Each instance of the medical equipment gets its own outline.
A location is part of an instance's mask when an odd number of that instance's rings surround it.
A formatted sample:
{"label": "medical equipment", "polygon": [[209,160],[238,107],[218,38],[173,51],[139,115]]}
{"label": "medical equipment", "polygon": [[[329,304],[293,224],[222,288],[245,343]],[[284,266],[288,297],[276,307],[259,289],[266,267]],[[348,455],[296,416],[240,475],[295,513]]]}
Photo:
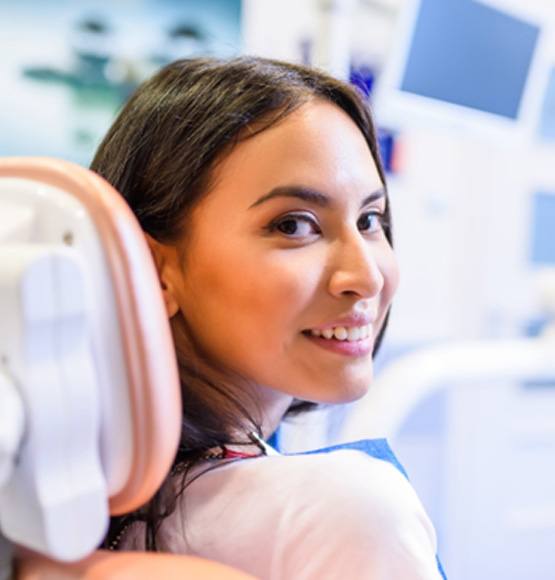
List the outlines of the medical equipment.
{"label": "medical equipment", "polygon": [[380,374],[363,403],[353,408],[339,438],[346,441],[364,437],[390,437],[396,434],[411,411],[418,403],[436,390],[455,383],[470,382],[481,385],[484,381],[495,380],[555,382],[555,342],[550,332],[545,336],[527,339],[470,341],[466,343],[450,344],[419,349],[394,361]]}
{"label": "medical equipment", "polygon": [[372,386],[368,396],[345,417],[335,441],[384,436],[389,438],[438,528],[441,550],[449,577],[454,579],[503,577],[512,580],[524,577],[543,577],[555,564],[552,547],[555,536],[555,502],[552,490],[555,476],[552,459],[555,446],[553,415],[555,411],[555,343],[552,325],[548,325],[541,336],[508,340],[459,341],[420,349],[398,358],[384,369]]}
{"label": "medical equipment", "polygon": [[539,24],[478,1],[409,0],[403,3],[390,55],[377,82],[375,106],[376,118],[381,125],[405,129],[409,126],[429,127],[433,125],[499,135],[498,131],[524,131],[531,134],[546,80],[545,49]]}
{"label": "medical equipment", "polygon": [[181,400],[174,349],[155,270],[144,235],[122,197],[97,175],[73,164],[49,159],[0,159],[0,554],[0,574],[10,577],[12,555],[17,561],[18,578],[71,577],[145,577],[157,570],[164,576],[181,574],[196,578],[242,578],[246,576],[214,563],[176,556],[93,553],[105,535],[110,514],[121,514],[138,508],[152,496],[171,468],[181,429]]}

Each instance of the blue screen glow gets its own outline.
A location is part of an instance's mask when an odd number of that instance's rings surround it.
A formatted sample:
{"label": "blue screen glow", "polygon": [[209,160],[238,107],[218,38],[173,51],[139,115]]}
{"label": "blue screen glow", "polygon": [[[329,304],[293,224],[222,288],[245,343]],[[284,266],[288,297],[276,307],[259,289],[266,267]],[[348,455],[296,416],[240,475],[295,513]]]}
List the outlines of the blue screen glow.
{"label": "blue screen glow", "polygon": [[531,228],[532,242],[532,263],[540,265],[555,265],[555,193],[545,192],[538,192],[534,195],[533,202],[533,212]]}
{"label": "blue screen glow", "polygon": [[541,139],[548,141],[555,141],[555,69],[551,69],[547,86],[543,101],[538,132]]}

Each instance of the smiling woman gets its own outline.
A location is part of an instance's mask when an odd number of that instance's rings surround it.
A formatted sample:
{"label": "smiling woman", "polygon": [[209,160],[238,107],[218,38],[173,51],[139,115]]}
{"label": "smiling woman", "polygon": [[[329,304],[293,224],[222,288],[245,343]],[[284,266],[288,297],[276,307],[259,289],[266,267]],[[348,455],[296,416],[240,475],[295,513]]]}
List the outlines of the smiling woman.
{"label": "smiling woman", "polygon": [[[265,131],[238,143],[214,170],[214,184],[191,214],[190,238],[180,252],[167,256],[162,274],[170,313],[184,312],[191,332],[207,356],[252,381],[258,400],[265,400],[262,429],[264,436],[271,435],[294,398],[315,402],[345,402],[359,397],[367,390],[372,372],[372,357],[368,355],[382,325],[398,280],[394,256],[382,226],[386,203],[381,178],[362,133],[346,113],[331,103],[314,98]],[[341,328],[372,325],[370,336],[353,342],[342,342]],[[332,339],[307,337],[303,330],[338,327]],[[330,352],[352,355],[348,357],[330,356]],[[367,195],[378,190],[382,195]]]}
{"label": "smiling woman", "polygon": [[313,69],[262,59],[244,58],[226,62],[207,60],[176,61],[139,88],[121,113],[98,150],[92,166],[124,195],[144,228],[157,267],[178,357],[183,396],[183,431],[173,471],[154,500],[138,512],[113,520],[106,544],[114,547],[158,549],[197,554],[231,564],[264,578],[438,578],[434,529],[387,447],[374,442],[352,449],[296,457],[279,455],[265,443],[285,415],[316,403],[344,403],[363,396],[372,381],[373,355],[379,346],[399,276],[391,243],[389,207],[372,121],[355,90]]}

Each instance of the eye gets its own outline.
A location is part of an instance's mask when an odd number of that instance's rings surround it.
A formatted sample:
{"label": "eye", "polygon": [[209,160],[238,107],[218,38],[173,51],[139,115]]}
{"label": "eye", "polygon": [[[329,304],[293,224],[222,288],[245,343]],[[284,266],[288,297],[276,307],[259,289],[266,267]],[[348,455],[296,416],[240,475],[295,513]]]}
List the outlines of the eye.
{"label": "eye", "polygon": [[316,222],[308,216],[304,215],[289,214],[270,224],[269,231],[277,231],[286,236],[292,238],[301,238],[309,236],[316,233],[320,233]]}
{"label": "eye", "polygon": [[381,231],[383,227],[385,216],[379,212],[373,211],[362,214],[362,215],[357,222],[357,226],[359,230],[368,233],[375,233]]}

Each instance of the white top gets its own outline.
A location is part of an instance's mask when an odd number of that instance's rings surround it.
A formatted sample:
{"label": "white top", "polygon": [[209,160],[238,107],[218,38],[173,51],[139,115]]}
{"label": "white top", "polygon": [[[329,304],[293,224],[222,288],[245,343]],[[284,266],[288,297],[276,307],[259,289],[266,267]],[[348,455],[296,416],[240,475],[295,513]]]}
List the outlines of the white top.
{"label": "white top", "polygon": [[[381,580],[440,580],[436,559],[436,538],[434,529],[412,487],[399,471],[388,462],[371,457],[360,451],[343,449],[323,454],[288,456],[279,455],[234,461],[202,475],[188,487],[178,502],[176,509],[163,523],[157,540],[160,550],[199,556],[229,565],[265,580],[351,580],[358,579]],[[124,549],[143,549],[144,530],[141,524],[133,527],[121,544]]]}

